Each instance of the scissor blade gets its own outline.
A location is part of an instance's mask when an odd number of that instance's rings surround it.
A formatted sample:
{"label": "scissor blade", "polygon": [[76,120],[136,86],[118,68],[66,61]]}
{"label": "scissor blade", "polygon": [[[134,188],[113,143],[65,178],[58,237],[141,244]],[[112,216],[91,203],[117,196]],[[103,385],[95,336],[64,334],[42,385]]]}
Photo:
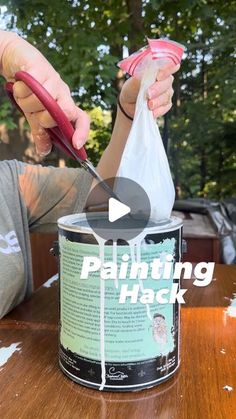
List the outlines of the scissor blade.
{"label": "scissor blade", "polygon": [[99,183],[104,190],[108,193],[110,197],[112,197],[117,200],[121,202],[119,198],[114,192],[107,182],[105,182],[103,178],[99,175],[97,171],[93,165],[90,161],[86,159],[87,160],[81,161],[80,162],[80,163]]}
{"label": "scissor blade", "polygon": [[[110,196],[120,201],[120,200],[110,187],[102,178],[98,173],[93,165],[88,159],[84,160],[80,159],[77,155],[74,148],[73,147],[69,142],[65,141],[59,141],[60,142],[62,142],[63,146],[68,150],[73,158],[87,171],[97,180],[102,187],[109,195]],[[53,137],[55,133],[52,128],[49,134]],[[56,145],[58,146],[58,145],[58,140]]]}

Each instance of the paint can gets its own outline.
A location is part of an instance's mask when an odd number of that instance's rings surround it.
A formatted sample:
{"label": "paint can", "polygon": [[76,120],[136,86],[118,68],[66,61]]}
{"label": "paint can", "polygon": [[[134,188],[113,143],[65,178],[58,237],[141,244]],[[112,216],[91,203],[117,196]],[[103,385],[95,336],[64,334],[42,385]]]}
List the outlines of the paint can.
{"label": "paint can", "polygon": [[[135,391],[152,387],[170,378],[178,369],[180,362],[180,306],[178,302],[166,303],[154,300],[151,304],[140,301],[145,289],[152,289],[155,295],[162,289],[170,289],[175,284],[179,288],[179,279],[173,279],[173,271],[175,263],[181,260],[182,234],[182,220],[172,217],[165,222],[146,227],[135,250],[135,243],[128,243],[121,240],[116,243],[108,242],[101,244],[86,221],[86,215],[82,213],[63,217],[58,220],[59,234],[60,280],[60,338],[59,363],[62,370],[69,378],[84,386],[107,391]],[[159,269],[160,279],[153,279],[148,272],[147,278],[141,280],[140,273],[136,279],[130,279],[132,261],[134,252],[139,253],[139,258],[135,259],[137,263],[144,262],[150,267],[154,258],[165,263],[167,254],[174,257],[170,269],[170,277],[165,280],[163,269]],[[95,270],[85,279],[80,278],[84,262],[88,257],[105,262],[117,261],[117,275],[121,275],[122,268],[126,273],[125,279],[101,279],[101,270]],[[133,303],[127,296],[125,303],[120,303],[121,288],[124,284],[129,292],[139,285],[137,302]],[[94,217],[104,217],[102,213],[94,213]]]}

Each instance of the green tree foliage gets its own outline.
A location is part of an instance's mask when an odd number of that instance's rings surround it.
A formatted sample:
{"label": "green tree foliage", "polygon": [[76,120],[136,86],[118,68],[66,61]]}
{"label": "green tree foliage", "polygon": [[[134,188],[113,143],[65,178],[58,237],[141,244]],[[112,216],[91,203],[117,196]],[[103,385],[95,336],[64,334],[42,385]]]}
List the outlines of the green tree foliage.
{"label": "green tree foliage", "polygon": [[[200,196],[219,198],[235,194],[234,182],[236,161],[235,152],[235,73],[234,69],[236,37],[235,31],[236,2],[232,0],[227,2],[206,0],[182,0],[174,2],[170,0],[89,0],[85,1],[71,0],[10,0],[0,2],[7,7],[6,16],[9,28],[14,28],[30,42],[36,45],[60,73],[71,88],[75,99],[81,107],[91,112],[92,128],[87,148],[91,158],[95,164],[109,140],[111,125],[106,112],[111,110],[114,114],[117,94],[123,81],[123,76],[118,72],[116,64],[123,56],[123,52],[132,52],[146,43],[145,37],[168,37],[186,45],[186,51],[181,70],[175,77],[175,92],[173,108],[168,117],[170,143],[169,154],[174,180],[179,197]],[[0,113],[1,119],[9,118],[8,108],[5,101]]]}

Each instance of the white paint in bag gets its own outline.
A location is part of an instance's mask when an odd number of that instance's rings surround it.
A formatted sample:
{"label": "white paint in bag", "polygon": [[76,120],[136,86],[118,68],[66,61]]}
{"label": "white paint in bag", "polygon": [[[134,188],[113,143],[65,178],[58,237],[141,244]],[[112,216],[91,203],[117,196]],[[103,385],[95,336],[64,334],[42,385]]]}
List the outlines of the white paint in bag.
{"label": "white paint in bag", "polygon": [[[153,116],[152,111],[149,110],[147,104],[147,90],[155,81],[158,69],[163,65],[162,60],[153,60],[149,56],[141,82],[141,85],[136,104],[134,120],[131,129],[122,157],[117,176],[131,179],[139,184],[147,194],[149,198],[151,206],[151,218],[156,221],[164,220],[169,218],[173,207],[175,196],[175,192],[168,161],[158,126]],[[115,186],[115,191],[119,197],[119,181]],[[135,197],[130,197],[130,202],[135,202]]]}

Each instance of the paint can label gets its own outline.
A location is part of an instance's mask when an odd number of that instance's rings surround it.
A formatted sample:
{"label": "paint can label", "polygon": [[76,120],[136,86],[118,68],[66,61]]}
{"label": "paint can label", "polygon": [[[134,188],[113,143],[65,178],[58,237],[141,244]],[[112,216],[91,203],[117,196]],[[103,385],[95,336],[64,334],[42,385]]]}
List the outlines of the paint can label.
{"label": "paint can label", "polygon": [[[122,256],[131,252],[129,246],[117,246],[117,267],[119,275],[121,268],[126,269],[126,279],[119,279],[117,289],[113,279],[105,279],[105,299],[104,320],[105,340],[106,384],[105,388],[116,390],[133,390],[151,386],[169,377],[177,368],[179,364],[179,303],[161,303],[154,299],[153,303],[145,304],[140,301],[143,289],[153,289],[155,295],[162,289],[170,289],[175,281],[172,272],[169,279],[164,279],[162,274],[161,279],[154,279],[148,274],[147,279],[141,280],[143,288],[140,285],[140,279],[130,279],[130,262],[124,268]],[[100,327],[100,275],[100,269],[90,273],[87,279],[81,279],[81,273],[85,257],[99,258],[99,246],[82,243],[70,238],[69,231],[59,235],[60,257],[60,363],[62,367],[73,379],[86,385],[98,387],[101,382]],[[177,230],[167,233],[158,234],[158,243],[144,244],[141,249],[141,260],[150,265],[155,257],[165,262],[165,256],[172,254],[175,261],[180,261],[180,252],[181,228]],[[133,303],[128,296],[124,303],[119,303],[122,285],[127,285],[128,291],[132,290],[135,285],[139,286],[137,302]],[[104,262],[113,261],[112,246],[105,246]]]}

